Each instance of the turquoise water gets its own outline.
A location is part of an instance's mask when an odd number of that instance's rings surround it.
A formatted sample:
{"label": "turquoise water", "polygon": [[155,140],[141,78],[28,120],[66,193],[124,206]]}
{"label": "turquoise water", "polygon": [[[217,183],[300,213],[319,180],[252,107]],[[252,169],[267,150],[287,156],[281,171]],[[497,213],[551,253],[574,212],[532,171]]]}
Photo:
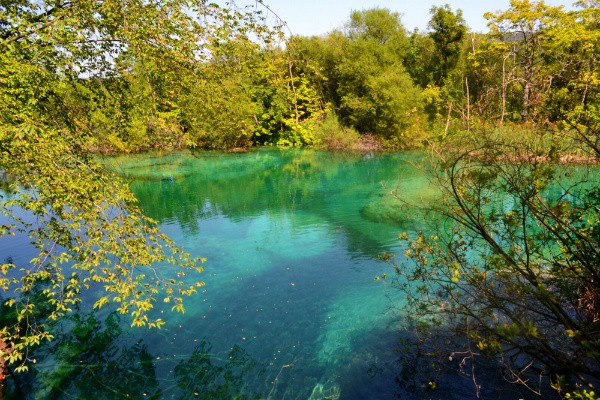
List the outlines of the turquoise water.
{"label": "turquoise water", "polygon": [[[359,399],[412,398],[413,389],[422,384],[396,350],[402,335],[402,297],[398,291],[374,277],[392,269],[378,257],[383,253],[399,252],[398,233],[422,229],[423,222],[413,210],[396,200],[390,193],[395,191],[411,203],[424,204],[435,199],[437,191],[430,185],[426,157],[421,153],[342,154],[292,149],[261,149],[245,153],[202,152],[128,156],[102,160],[128,179],[146,214],[158,221],[163,231],[195,256],[208,258],[202,278],[207,283],[202,292],[188,300],[186,314],[163,313],[168,325],[160,331],[128,328],[129,322],[107,312],[92,314],[84,310],[55,328],[57,339],[39,351],[32,372],[11,386],[7,398],[164,398]],[[462,390],[452,387],[452,395],[436,392],[442,398],[466,398],[472,387]],[[19,262],[22,250],[2,248]]]}
{"label": "turquoise water", "polygon": [[362,392],[378,393],[386,389],[368,382],[357,384],[368,377],[356,376],[389,362],[401,317],[399,293],[373,278],[390,267],[377,259],[382,252],[396,252],[398,234],[419,222],[410,218],[411,213],[388,193],[397,189],[416,201],[433,193],[424,170],[424,158],[419,154],[355,155],[296,150],[271,150],[239,154],[201,153],[190,156],[175,154],[164,157],[132,157],[110,160],[118,171],[132,180],[131,186],[149,216],[158,220],[165,231],[189,252],[208,259],[204,276],[206,290],[192,300],[185,315],[177,318],[177,328],[169,327],[165,336],[152,344],[152,348],[172,348],[165,355],[191,352],[199,339],[206,339],[212,346],[212,352],[225,360],[233,346],[238,346],[265,370],[248,383],[248,390],[264,398],[308,398],[321,390],[340,391],[344,398],[362,397]]}

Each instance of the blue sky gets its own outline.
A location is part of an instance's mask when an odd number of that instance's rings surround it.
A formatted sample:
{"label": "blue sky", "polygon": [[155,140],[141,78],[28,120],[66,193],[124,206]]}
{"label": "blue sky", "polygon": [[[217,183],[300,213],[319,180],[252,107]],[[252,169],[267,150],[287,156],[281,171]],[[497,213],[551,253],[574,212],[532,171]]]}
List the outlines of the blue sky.
{"label": "blue sky", "polygon": [[[439,1],[433,0],[327,0],[265,0],[271,9],[282,19],[286,21],[292,34],[307,36],[323,34],[340,27],[347,21],[352,10],[359,10],[377,7],[387,8],[401,14],[403,24],[407,30],[411,31],[416,27],[424,31],[430,18],[429,10],[433,5],[440,6],[448,3],[454,11],[459,7],[463,12],[463,17],[472,31],[487,32],[486,22],[482,15],[488,11],[506,10],[509,6],[509,0],[443,0]],[[570,5],[571,1],[546,0],[545,3],[551,5]]]}

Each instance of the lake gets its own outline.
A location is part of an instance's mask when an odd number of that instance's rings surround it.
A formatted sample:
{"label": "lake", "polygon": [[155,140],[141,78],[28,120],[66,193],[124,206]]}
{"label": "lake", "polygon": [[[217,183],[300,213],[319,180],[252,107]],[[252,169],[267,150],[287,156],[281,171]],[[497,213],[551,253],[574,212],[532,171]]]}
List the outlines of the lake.
{"label": "lake", "polygon": [[[164,311],[165,326],[162,330],[130,329],[128,320],[106,310],[94,313],[84,310],[54,327],[57,339],[38,350],[31,372],[10,383],[6,398],[102,398],[209,399],[249,398],[272,399],[378,399],[431,397],[449,399],[476,398],[470,378],[457,375],[428,392],[428,376],[417,373],[430,363],[424,352],[397,350],[408,334],[403,331],[402,294],[376,276],[393,271],[380,255],[401,252],[398,235],[405,231],[411,234],[424,227],[420,214],[391,195],[395,192],[410,203],[423,205],[437,197],[437,191],[431,183],[427,156],[417,152],[389,153],[334,153],[295,149],[258,149],[244,153],[200,152],[137,155],[108,158],[102,161],[129,180],[143,210],[160,224],[162,230],[194,256],[207,258],[202,278],[207,286],[187,301],[185,315]],[[18,246],[1,241],[1,252],[21,263],[29,256]]]}

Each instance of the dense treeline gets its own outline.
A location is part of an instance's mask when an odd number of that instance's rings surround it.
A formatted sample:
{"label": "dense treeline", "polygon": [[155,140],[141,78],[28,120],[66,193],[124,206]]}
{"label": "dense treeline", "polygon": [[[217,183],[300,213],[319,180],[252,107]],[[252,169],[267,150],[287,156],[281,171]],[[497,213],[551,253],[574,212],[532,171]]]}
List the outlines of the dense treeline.
{"label": "dense treeline", "polygon": [[66,77],[45,69],[46,78],[57,80],[60,109],[48,110],[79,124],[77,128],[92,133],[85,144],[90,150],[104,152],[127,152],[158,148],[240,148],[256,145],[350,147],[367,138],[389,148],[413,147],[442,139],[449,134],[486,125],[520,124],[526,127],[569,127],[573,112],[594,101],[595,93],[591,90],[598,38],[597,5],[594,1],[582,1],[571,11],[531,1],[513,1],[509,10],[486,15],[490,31],[486,34],[469,32],[460,10],[453,11],[448,5],[431,8],[431,18],[427,31],[406,32],[398,13],[380,8],[353,12],[345,26],[322,36],[310,37],[291,36],[285,43],[278,28],[260,43],[226,29],[217,32],[203,50],[203,56],[183,59],[126,53],[116,57],[111,74],[101,75],[72,70]]}
{"label": "dense treeline", "polygon": [[[353,12],[344,27],[319,37],[292,36],[285,41],[279,27],[252,37],[228,23],[229,15],[220,15],[223,24],[209,32],[200,49],[188,44],[183,53],[161,54],[138,38],[135,48],[119,51],[88,43],[77,48],[77,52],[93,52],[95,60],[72,70],[62,69],[43,54],[32,55],[36,71],[19,70],[20,75],[33,81],[42,80],[49,93],[38,96],[46,115],[89,134],[84,145],[96,152],[128,152],[159,148],[240,148],[256,145],[319,145],[329,147],[351,147],[367,137],[391,148],[413,147],[441,139],[450,133],[483,125],[524,124],[528,126],[556,126],[570,122],[565,112],[594,100],[589,81],[596,62],[597,30],[597,4],[593,1],[580,2],[573,12],[532,1],[513,1],[509,10],[487,15],[490,31],[486,34],[469,32],[460,10],[453,11],[448,5],[432,8],[428,30],[407,32],[397,13],[381,8]],[[3,23],[4,39],[12,34],[10,22]],[[100,70],[107,66],[103,57],[112,58],[109,72]],[[181,41],[198,39],[182,36]],[[256,25],[243,28],[251,31]]]}
{"label": "dense treeline", "polygon": [[345,28],[321,37],[293,37],[288,44],[298,75],[309,77],[322,99],[337,116],[343,125],[354,128],[362,134],[373,133],[391,147],[419,145],[425,140],[436,140],[450,133],[484,125],[522,124],[528,127],[568,127],[575,111],[595,102],[593,78],[597,65],[598,31],[598,8],[595,2],[582,2],[572,11],[546,5],[542,2],[513,1],[509,10],[488,15],[490,32],[486,34],[468,32],[460,10],[453,11],[447,6],[432,8],[428,31],[407,33],[401,24],[399,15],[384,9],[376,9],[354,12]]}

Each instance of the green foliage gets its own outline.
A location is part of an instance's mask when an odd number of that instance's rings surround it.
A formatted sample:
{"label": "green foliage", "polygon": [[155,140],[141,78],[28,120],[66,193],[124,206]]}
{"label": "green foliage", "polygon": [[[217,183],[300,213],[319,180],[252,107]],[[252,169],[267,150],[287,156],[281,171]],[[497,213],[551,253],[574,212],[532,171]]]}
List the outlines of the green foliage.
{"label": "green foliage", "polygon": [[[288,42],[288,49],[294,61],[292,76],[300,78],[300,83],[293,79],[296,91],[293,104],[313,104],[312,109],[305,110],[298,108],[293,115],[297,119],[299,115],[312,115],[308,128],[312,132],[330,110],[334,110],[342,126],[352,128],[362,134],[372,134],[383,140],[391,147],[404,147],[418,145],[423,135],[422,128],[423,117],[421,92],[413,83],[402,64],[403,59],[408,47],[408,40],[398,14],[385,9],[375,8],[367,10],[353,12],[342,31],[334,31],[323,37],[302,38],[294,37]],[[289,141],[291,145],[299,140],[304,144],[313,144],[315,138],[305,139],[306,135],[302,134]],[[355,140],[349,137],[348,142]]]}
{"label": "green foliage", "polygon": [[407,292],[411,314],[420,322],[459,328],[467,338],[464,351],[472,356],[479,352],[496,358],[513,380],[527,385],[532,391],[539,392],[541,388],[528,382],[528,373],[533,368],[548,376],[559,391],[566,392],[575,387],[559,383],[559,377],[564,375],[576,383],[585,384],[585,377],[600,378],[597,322],[600,315],[597,279],[599,275],[597,260],[600,244],[597,230],[600,219],[597,177],[584,167],[560,167],[547,163],[548,147],[544,142],[515,138],[512,142],[480,132],[460,143],[442,159],[438,176],[441,188],[446,188],[446,200],[434,209],[438,217],[437,235],[429,236],[421,233],[415,238],[404,237],[408,261],[395,268],[400,277],[398,284]]}
{"label": "green foliage", "polygon": [[[572,11],[548,6],[542,2],[512,1],[509,10],[489,15],[491,33],[488,37],[474,36],[467,71],[469,92],[460,108],[462,118],[472,112],[485,121],[508,125],[492,135],[481,131],[459,136],[463,139],[451,144],[440,162],[440,187],[448,189],[446,202],[434,210],[443,217],[434,236],[405,237],[409,262],[395,269],[403,278],[398,282],[410,295],[410,307],[419,322],[436,326],[454,326],[464,331],[466,340],[464,352],[473,358],[480,352],[494,357],[514,380],[539,393],[540,388],[531,384],[529,371],[540,371],[552,381],[552,387],[566,397],[589,396],[586,392],[573,391],[591,377],[598,379],[598,316],[597,260],[598,180],[585,166],[565,168],[547,163],[570,159],[592,161],[598,159],[598,43],[598,4],[589,1]],[[425,90],[427,111],[431,120],[440,119],[444,101],[461,99],[452,74],[447,78],[444,88],[429,87]],[[544,125],[553,129],[541,132],[536,126]],[[446,129],[451,125],[449,110]]]}
{"label": "green foliage", "polygon": [[[84,0],[72,2],[36,1],[1,2],[0,8],[0,169],[11,178],[10,194],[1,199],[3,213],[8,222],[0,228],[0,236],[27,236],[38,254],[25,265],[14,265],[9,259],[0,266],[0,286],[6,294],[2,310],[10,317],[0,327],[0,361],[15,365],[16,372],[27,369],[30,349],[53,337],[45,321],[61,319],[81,302],[82,292],[102,288],[93,308],[113,305],[119,313],[130,315],[133,326],[159,327],[165,323],[151,313],[156,303],[168,303],[173,311],[184,312],[183,299],[203,285],[196,274],[202,271],[202,261],[191,257],[160,232],[154,221],[144,216],[124,181],[94,162],[86,150],[138,150],[158,146],[165,148],[198,143],[209,129],[190,122],[182,107],[199,93],[190,90],[199,86],[205,99],[217,97],[202,117],[221,121],[220,112],[231,109],[230,118],[218,126],[220,145],[231,146],[249,140],[251,128],[243,130],[247,109],[237,86],[244,71],[242,57],[256,50],[255,40],[272,41],[275,33],[264,26],[262,16],[254,10],[181,0],[156,2],[134,1],[129,2]],[[238,72],[227,80],[214,80],[212,89],[198,84],[206,71]]]}
{"label": "green foliage", "polygon": [[361,11],[353,11],[350,16],[350,19],[345,28],[346,34],[352,42],[362,40],[372,41],[380,45],[387,45],[395,48],[395,51],[400,51],[405,47],[406,33],[400,21],[400,14],[391,11],[383,8],[374,8]]}
{"label": "green foliage", "polygon": [[598,398],[595,393],[596,392],[592,391],[583,390],[581,391],[576,391],[569,393],[565,394],[565,399],[572,400],[593,400]]}
{"label": "green foliage", "polygon": [[460,9],[456,13],[452,12],[451,7],[447,4],[440,7],[433,6],[430,11],[432,17],[428,24],[431,31],[430,36],[434,43],[436,49],[434,62],[437,67],[434,70],[434,80],[437,84],[441,84],[448,76],[450,71],[456,66],[462,50],[462,41],[465,36],[467,28]]}
{"label": "green foliage", "polygon": [[568,113],[573,113],[579,105],[585,107],[594,99],[587,96],[586,90],[594,86],[594,78],[597,74],[598,40],[597,28],[598,6],[592,3],[580,4],[581,8],[568,11],[547,5],[540,1],[515,1],[507,11],[485,14],[489,21],[490,33],[472,56],[473,70],[478,82],[474,100],[487,117],[499,121],[528,122],[536,124],[561,124]]}
{"label": "green foliage", "polygon": [[248,84],[240,73],[225,74],[209,70],[215,67],[210,67],[206,74],[212,78],[201,81],[189,88],[189,94],[182,105],[184,110],[183,114],[189,142],[189,147],[214,148],[234,148],[247,147],[250,143],[254,126],[253,116],[256,112],[256,108],[250,97]]}
{"label": "green foliage", "polygon": [[343,48],[343,54],[336,69],[338,83],[337,94],[339,100],[340,118],[343,123],[353,127],[362,133],[371,133],[389,138],[408,134],[407,130],[411,125],[410,113],[418,102],[418,92],[412,87],[412,83],[402,68],[400,55],[406,40],[404,30],[397,15],[386,10],[374,9],[353,13],[348,28],[348,39]]}
{"label": "green foliage", "polygon": [[420,94],[405,71],[402,65],[402,55],[407,46],[406,34],[397,13],[393,13],[386,9],[376,9],[352,12],[343,34],[335,31],[323,38],[313,38],[308,42],[299,42],[300,52],[312,58],[301,66],[306,70],[312,65],[308,62],[318,63],[306,76],[316,81],[323,97],[332,103],[342,125],[352,127],[362,134],[370,133],[388,140],[389,144],[397,146],[406,146],[414,144],[414,137],[418,136],[421,112]]}
{"label": "green foliage", "polygon": [[339,61],[343,55],[343,48],[349,39],[341,32],[336,30],[325,36],[305,38],[306,37],[291,37],[288,41],[287,45],[294,57],[294,66],[296,74],[300,74],[307,78],[324,104],[339,104],[339,97],[337,93],[338,80],[337,67]]}
{"label": "green foliage", "polygon": [[[597,75],[598,45],[598,7],[596,2],[579,3],[573,10],[550,6],[540,1],[512,1],[508,10],[485,14],[491,31],[487,34],[467,33],[459,11],[454,13],[446,6],[432,8],[431,31],[427,36],[416,31],[410,37],[408,49],[403,58],[403,62],[413,81],[428,92],[426,107],[430,125],[436,136],[444,137],[454,128],[469,130],[473,127],[500,125],[507,123],[534,126],[573,128],[573,121],[578,120],[582,112],[593,118],[596,98],[592,90]],[[439,103],[432,102],[431,89],[439,91]],[[581,141],[587,135],[579,135]],[[445,132],[438,136],[440,130]]]}
{"label": "green foliage", "polygon": [[351,149],[360,141],[360,135],[352,128],[343,127],[335,114],[329,114],[318,127],[315,132],[316,142],[318,145],[330,150],[336,150]]}
{"label": "green foliage", "polygon": [[319,123],[328,111],[329,105],[322,97],[308,75],[317,71],[309,71],[303,60],[298,55],[299,50],[293,42],[288,43],[286,52],[276,51],[264,53],[265,60],[263,62],[259,80],[254,83],[253,92],[258,108],[256,119],[257,124],[254,131],[254,142],[261,144],[273,144],[281,146],[303,146],[315,144],[315,129]]}
{"label": "green foliage", "polygon": [[[1,165],[16,178],[10,187],[16,194],[2,201],[4,215],[10,219],[3,233],[7,235],[27,235],[40,254],[24,267],[3,263],[1,284],[5,291],[15,296],[4,304],[15,311],[17,321],[0,329],[0,339],[12,347],[1,355],[11,363],[26,363],[25,355],[28,348],[52,337],[43,324],[33,323],[37,308],[47,307],[48,313],[44,316],[51,320],[59,319],[81,301],[81,292],[99,284],[104,287],[105,292],[94,305],[96,309],[112,302],[120,313],[131,315],[133,326],[160,327],[164,322],[159,318],[150,318],[149,313],[156,302],[168,298],[175,302],[174,308],[183,312],[183,297],[191,295],[203,283],[190,284],[183,276],[202,271],[202,266],[162,234],[150,219],[146,218],[135,205],[135,198],[119,178],[106,172],[99,166],[77,153],[77,138],[67,137],[49,128],[28,121],[13,127],[4,126],[0,132],[0,142],[3,148]],[[31,295],[37,285],[43,285],[42,294],[34,299]],[[175,271],[165,268],[168,264],[178,266]]]}
{"label": "green foliage", "polygon": [[[87,152],[126,152],[187,147],[235,148],[258,144],[293,146],[320,145],[330,148],[351,148],[361,134],[374,134],[390,148],[415,146],[431,138],[445,140],[457,130],[490,123],[550,127],[556,136],[544,135],[544,144],[517,141],[520,130],[505,135],[504,141],[479,143],[484,137],[468,136],[468,151],[442,163],[449,167],[441,175],[455,204],[446,213],[471,234],[458,230],[442,244],[422,237],[411,244],[426,277],[441,282],[442,293],[455,295],[466,281],[477,290],[454,297],[459,316],[467,316],[472,305],[482,315],[471,339],[488,352],[502,354],[509,343],[525,354],[544,354],[539,363],[584,371],[588,359],[597,360],[593,330],[576,318],[595,312],[596,292],[581,283],[597,272],[584,262],[596,244],[597,192],[593,189],[574,184],[559,201],[548,197],[557,175],[536,161],[559,158],[566,143],[580,155],[600,155],[599,71],[600,15],[597,0],[582,0],[573,11],[530,0],[512,0],[509,10],[488,14],[490,35],[467,35],[461,11],[453,12],[448,5],[431,8],[430,34],[406,33],[398,14],[381,8],[353,12],[344,28],[322,37],[290,39],[283,50],[276,47],[282,32],[266,27],[264,17],[254,9],[185,0],[147,1],[85,0],[71,2],[39,1],[2,2],[0,14],[0,169],[11,178],[11,195],[3,199],[3,211],[11,221],[0,228],[0,235],[28,235],[40,254],[27,265],[1,265],[0,286],[9,294],[3,307],[10,320],[0,331],[1,358],[25,368],[28,348],[53,337],[43,324],[32,323],[33,318],[60,318],[80,302],[81,292],[99,284],[106,290],[96,301],[95,308],[111,304],[132,317],[134,325],[160,326],[162,322],[149,315],[156,301],[168,302],[175,311],[183,311],[183,298],[197,289],[184,274],[200,272],[201,266],[158,232],[154,222],[144,217],[124,183],[95,164]],[[530,308],[489,301],[487,310],[473,300],[488,293],[532,302]],[[546,311],[558,328],[548,328],[535,308]],[[480,250],[479,265],[473,265],[468,246]],[[582,356],[565,365],[564,353],[570,350]],[[578,317],[557,312],[568,302]],[[489,194],[499,192],[513,199],[505,204]],[[481,283],[493,279],[502,284],[491,291]],[[175,266],[174,276],[162,273],[168,265]],[[424,285],[419,293],[432,293],[434,286]],[[510,166],[489,160],[516,161]],[[439,270],[428,271],[432,259]],[[525,319],[515,321],[509,314],[514,313]]]}
{"label": "green foliage", "polygon": [[[129,3],[126,8],[113,1],[101,3],[90,1],[60,4],[37,2],[29,7],[27,2],[6,7],[6,15],[10,16],[3,37],[10,54],[22,56],[23,63],[41,68],[61,85],[52,89],[57,97],[51,104],[44,104],[44,113],[73,130],[89,135],[86,147],[97,152],[138,151],[154,148],[170,149],[188,146],[227,147],[247,145],[254,122],[248,78],[261,66],[247,62],[265,45],[274,42],[279,34],[276,29],[267,29],[257,3],[251,9],[182,0],[170,0],[159,4]],[[232,104],[241,105],[238,111]],[[19,60],[12,57],[10,63]],[[203,102],[207,107],[199,108]]]}
{"label": "green foliage", "polygon": [[403,55],[403,64],[415,84],[423,88],[433,85],[434,80],[434,72],[435,64],[434,57],[435,45],[430,35],[424,35],[415,29],[409,37],[409,43],[406,50]]}

